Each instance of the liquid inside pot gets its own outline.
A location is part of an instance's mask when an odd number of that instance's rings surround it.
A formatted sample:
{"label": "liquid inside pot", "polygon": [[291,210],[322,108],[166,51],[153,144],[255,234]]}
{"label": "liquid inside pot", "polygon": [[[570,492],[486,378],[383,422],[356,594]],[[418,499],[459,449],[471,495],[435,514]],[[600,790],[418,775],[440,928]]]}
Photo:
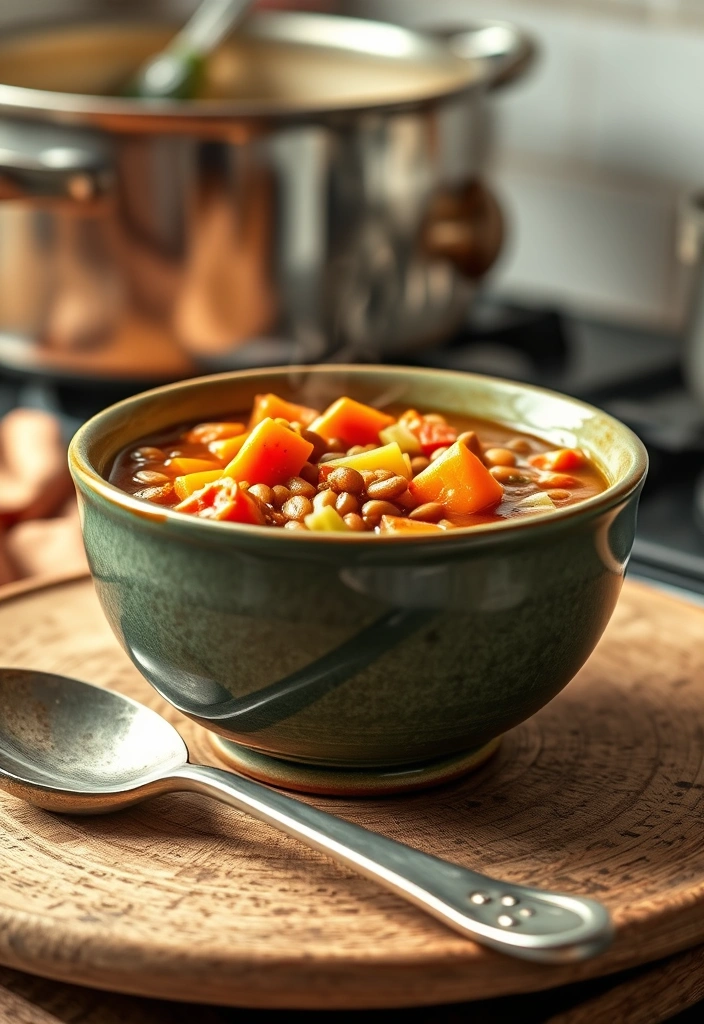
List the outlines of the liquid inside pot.
{"label": "liquid inside pot", "polygon": [[[294,109],[358,107],[369,103],[394,102],[435,97],[460,88],[478,74],[471,64],[433,47],[419,55],[409,52],[411,35],[388,36],[388,26],[382,26],[378,36],[370,22],[358,22],[359,28],[350,32],[350,21],[345,18],[339,40],[332,40],[335,18],[309,19],[290,39],[284,38],[292,20],[281,21],[274,15],[252,19],[252,29],[244,30],[219,48],[208,62],[199,100],[234,100]],[[139,23],[103,24],[66,26],[25,35],[6,36],[0,43],[0,83],[31,89],[96,96],[118,95],[145,58],[161,50],[174,34],[174,27]],[[324,27],[319,40],[314,31],[316,24]]]}

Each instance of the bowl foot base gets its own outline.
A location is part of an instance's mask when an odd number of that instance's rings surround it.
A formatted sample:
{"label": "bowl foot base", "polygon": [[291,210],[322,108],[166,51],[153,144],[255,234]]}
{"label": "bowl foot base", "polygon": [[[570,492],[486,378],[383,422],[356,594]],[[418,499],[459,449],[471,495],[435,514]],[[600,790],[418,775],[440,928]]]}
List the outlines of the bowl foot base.
{"label": "bowl foot base", "polygon": [[498,749],[502,737],[496,738],[478,749],[416,765],[374,769],[338,768],[312,765],[280,759],[250,749],[214,734],[213,741],[218,756],[239,773],[273,786],[305,793],[352,797],[394,794],[424,789],[452,781],[484,764]]}

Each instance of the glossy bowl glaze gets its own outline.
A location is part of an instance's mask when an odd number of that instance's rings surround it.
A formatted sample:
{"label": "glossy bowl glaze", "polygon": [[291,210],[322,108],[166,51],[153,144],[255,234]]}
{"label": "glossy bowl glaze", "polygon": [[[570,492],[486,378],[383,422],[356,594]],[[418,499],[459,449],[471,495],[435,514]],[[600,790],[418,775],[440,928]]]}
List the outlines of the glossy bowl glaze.
{"label": "glossy bowl glaze", "polygon": [[[106,409],[80,428],[70,447],[70,463],[82,511],[84,540],[99,599],[116,636],[144,677],[172,704],[225,739],[223,748],[243,771],[291,788],[343,793],[396,790],[441,781],[479,763],[496,745],[497,737],[537,711],[566,685],[591,653],[615,607],[634,537],[637,503],[648,465],[644,447],[629,429],[596,408],[542,389],[476,375],[402,368],[321,366],[231,373],[158,388]],[[582,503],[525,519],[452,530],[440,536],[399,537],[302,533],[201,520],[148,504],[105,482],[117,451],[148,434],[183,423],[249,409],[255,394],[270,391],[319,407],[343,393],[380,406],[391,403],[495,420],[561,445],[581,447],[599,464],[610,486]]]}

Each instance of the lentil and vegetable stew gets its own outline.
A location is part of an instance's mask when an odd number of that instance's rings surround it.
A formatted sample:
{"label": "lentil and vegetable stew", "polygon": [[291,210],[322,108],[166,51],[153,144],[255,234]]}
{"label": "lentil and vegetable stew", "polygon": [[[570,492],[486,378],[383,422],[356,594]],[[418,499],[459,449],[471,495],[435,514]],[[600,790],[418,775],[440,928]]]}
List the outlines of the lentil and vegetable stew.
{"label": "lentil and vegetable stew", "polygon": [[381,411],[343,396],[321,412],[268,394],[257,396],[247,423],[239,419],[201,423],[149,438],[121,453],[115,461],[109,480],[134,496],[202,518],[303,531],[372,532],[404,536],[430,533],[549,511],[578,502],[605,489],[606,482],[597,468],[580,449],[553,448],[543,440],[489,421],[453,418],[451,423],[444,415],[407,410],[397,414]]}

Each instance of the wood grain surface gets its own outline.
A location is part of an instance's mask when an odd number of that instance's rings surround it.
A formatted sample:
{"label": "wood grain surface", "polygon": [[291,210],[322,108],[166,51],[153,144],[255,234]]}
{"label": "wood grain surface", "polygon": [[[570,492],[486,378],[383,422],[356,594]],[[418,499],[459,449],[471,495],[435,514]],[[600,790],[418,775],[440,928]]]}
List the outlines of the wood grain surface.
{"label": "wood grain surface", "polygon": [[[101,818],[56,817],[3,795],[0,799],[0,963],[36,974],[119,991],[206,1003],[286,1008],[408,1006],[482,998],[553,987],[659,959],[704,940],[704,852],[701,841],[704,776],[704,611],[641,585],[627,584],[615,616],[596,652],[574,682],[542,712],[507,736],[497,757],[467,780],[421,794],[364,801],[316,799],[315,804],[417,847],[499,877],[593,895],[609,905],[619,932],[609,952],[583,964],[553,968],[525,964],[475,946],[367,880],[228,808],[191,794],[165,796],[132,810]],[[185,735],[194,759],[216,764],[208,734],[166,707],[122,654],[103,619],[89,580],[75,580],[35,589],[15,587],[0,605],[0,647],[4,664],[61,672],[119,689],[165,712]]]}

